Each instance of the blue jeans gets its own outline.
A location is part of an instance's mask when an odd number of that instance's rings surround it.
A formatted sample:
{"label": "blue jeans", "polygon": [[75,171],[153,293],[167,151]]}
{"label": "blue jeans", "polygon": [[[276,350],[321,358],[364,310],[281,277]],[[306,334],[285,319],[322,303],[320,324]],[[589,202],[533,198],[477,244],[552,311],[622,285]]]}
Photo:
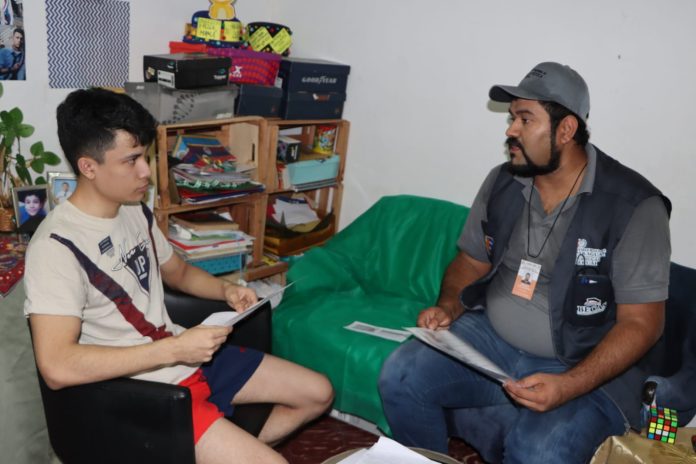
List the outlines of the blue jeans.
{"label": "blue jeans", "polygon": [[[378,382],[386,416],[395,439],[405,445],[425,448],[446,453],[448,436],[445,420],[445,408],[473,408],[495,405],[502,405],[506,437],[502,445],[505,463],[587,463],[606,436],[623,434],[627,429],[623,414],[604,392],[596,390],[545,413],[538,413],[517,405],[506,396],[501,384],[478,373],[464,364],[414,339],[401,345],[385,362]],[[533,356],[515,348],[500,339],[491,326],[484,312],[467,312],[453,323],[449,330],[467,341],[514,378],[521,378],[536,372],[556,373],[565,371],[567,367],[557,360]],[[487,427],[483,420],[480,427]]]}

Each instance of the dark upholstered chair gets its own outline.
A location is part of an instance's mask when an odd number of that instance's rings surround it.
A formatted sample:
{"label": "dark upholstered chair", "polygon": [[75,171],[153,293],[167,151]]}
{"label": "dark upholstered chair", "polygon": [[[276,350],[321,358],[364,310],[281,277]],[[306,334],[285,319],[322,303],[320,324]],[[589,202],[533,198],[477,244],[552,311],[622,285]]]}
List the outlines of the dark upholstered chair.
{"label": "dark upholstered chair", "polygon": [[652,374],[646,381],[644,391],[644,402],[649,405],[654,398],[659,406],[672,408],[678,411],[679,426],[685,426],[696,414],[696,396],[692,393],[696,387],[696,270],[672,262],[670,272],[669,298],[667,302],[667,313],[664,334],[655,351],[661,360],[661,370]]}
{"label": "dark upholstered chair", "polygon": [[[64,464],[121,463],[145,463],[149,464],[194,463],[195,459],[192,427],[190,394],[187,388],[175,385],[123,378],[66,388],[55,391],[48,388],[39,373],[39,381],[46,418],[50,442],[56,454]],[[203,300],[166,289],[165,303],[172,320],[183,326],[188,327],[198,324],[211,313],[230,309],[224,302]],[[254,314],[238,323],[226,342],[271,352],[271,307],[268,303]],[[254,435],[258,435],[272,408],[270,404],[238,405],[231,420]]]}

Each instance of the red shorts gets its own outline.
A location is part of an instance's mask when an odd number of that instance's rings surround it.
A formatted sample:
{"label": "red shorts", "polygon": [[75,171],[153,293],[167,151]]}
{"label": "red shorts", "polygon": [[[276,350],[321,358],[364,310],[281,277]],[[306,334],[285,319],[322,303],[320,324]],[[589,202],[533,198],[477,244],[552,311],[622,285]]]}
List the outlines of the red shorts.
{"label": "red shorts", "polygon": [[211,391],[201,369],[199,369],[193,374],[178,384],[187,387],[188,387],[191,393],[194,443],[197,443],[200,438],[211,425],[218,419],[225,415],[218,409],[216,405],[208,401]]}
{"label": "red shorts", "polygon": [[231,401],[246,383],[256,370],[263,358],[264,354],[256,350],[230,345],[224,345],[215,355],[213,360],[203,365],[190,376],[178,384],[187,387],[191,391],[194,443],[197,443],[200,438],[215,421],[222,417],[232,415],[234,408]]}

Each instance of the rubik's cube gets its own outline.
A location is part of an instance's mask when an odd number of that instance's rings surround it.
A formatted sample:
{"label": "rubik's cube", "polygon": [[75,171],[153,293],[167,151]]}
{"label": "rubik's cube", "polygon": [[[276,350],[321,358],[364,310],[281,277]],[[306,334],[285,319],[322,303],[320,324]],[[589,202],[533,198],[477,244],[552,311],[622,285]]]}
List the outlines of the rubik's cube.
{"label": "rubik's cube", "polygon": [[647,438],[667,443],[675,443],[678,425],[677,411],[673,409],[654,406],[651,406],[649,410],[649,422],[647,432]]}

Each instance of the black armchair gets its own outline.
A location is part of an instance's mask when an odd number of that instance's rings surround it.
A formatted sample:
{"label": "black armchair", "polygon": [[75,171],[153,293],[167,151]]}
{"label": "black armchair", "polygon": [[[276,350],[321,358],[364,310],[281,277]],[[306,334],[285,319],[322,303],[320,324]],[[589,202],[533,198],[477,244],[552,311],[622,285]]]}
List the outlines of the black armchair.
{"label": "black armchair", "polygon": [[[38,376],[50,442],[56,454],[64,464],[120,463],[146,463],[150,464],[195,463],[190,393],[187,388],[168,384],[123,378],[55,390],[50,390],[38,372]],[[196,325],[213,312],[229,310],[225,302],[203,300],[165,288],[165,303],[172,320],[185,327]],[[249,347],[271,353],[271,307],[268,303],[254,314],[239,322],[226,342]],[[273,406],[269,404],[238,405],[231,420],[254,435],[258,435]]]}
{"label": "black armchair", "polygon": [[679,425],[684,426],[696,416],[696,398],[692,393],[696,385],[696,285],[696,269],[672,263],[670,271],[669,297],[666,303],[666,318],[663,336],[654,350],[654,354],[659,356],[661,369],[646,379],[643,390],[643,404],[650,405],[655,399],[658,405],[678,410]]}

